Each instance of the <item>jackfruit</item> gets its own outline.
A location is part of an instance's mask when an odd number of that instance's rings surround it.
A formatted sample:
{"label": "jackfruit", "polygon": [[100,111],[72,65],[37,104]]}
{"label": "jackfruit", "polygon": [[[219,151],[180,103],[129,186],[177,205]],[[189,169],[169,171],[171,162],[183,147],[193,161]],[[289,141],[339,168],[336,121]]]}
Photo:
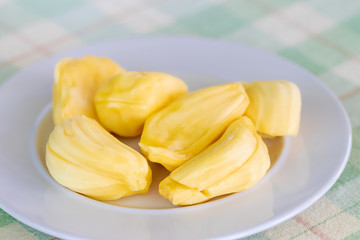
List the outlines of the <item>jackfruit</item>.
{"label": "jackfruit", "polygon": [[101,86],[95,94],[94,102],[97,115],[102,125],[110,131],[121,136],[130,137],[137,136],[141,134],[145,121],[149,116],[163,107],[170,102],[187,93],[187,85],[181,80],[165,73],[145,72],[124,72],[112,78]]}
{"label": "jackfruit", "polygon": [[96,121],[85,116],[75,117],[56,126],[50,135],[46,148],[46,164],[50,174],[60,184],[74,191],[99,200],[112,200],[138,193],[147,193],[151,180],[151,170],[148,165],[147,161],[141,154],[122,143],[109,133]]}
{"label": "jackfruit", "polygon": [[286,136],[284,135],[296,136],[299,130],[301,110],[301,94],[299,88],[292,82],[281,80],[274,80],[270,81],[257,81],[243,84],[250,100],[250,103],[245,113],[254,123],[257,129],[263,137]]}
{"label": "jackfruit", "polygon": [[171,103],[158,112],[150,116],[146,121],[139,145],[144,155],[151,161],[159,163],[169,170],[172,171],[203,150],[212,143],[217,140],[229,125],[232,122],[243,114],[249,103],[247,95],[241,83],[230,83],[197,90]]}
{"label": "jackfruit", "polygon": [[93,100],[95,93],[99,86],[105,82],[108,78],[125,71],[114,62],[107,58],[100,58],[91,56],[87,56],[79,59],[69,58],[62,59],[55,67],[55,80],[53,88],[53,120],[56,125],[75,116],[85,115],[96,120],[95,106],[94,108]]}
{"label": "jackfruit", "polygon": [[254,125],[248,117],[243,117],[238,120],[234,121],[227,129],[221,138],[197,155],[176,169],[159,184],[159,193],[176,205],[189,205],[203,202],[217,196],[246,190],[254,185],[263,178],[270,166],[270,160],[267,148],[261,137],[257,133]]}

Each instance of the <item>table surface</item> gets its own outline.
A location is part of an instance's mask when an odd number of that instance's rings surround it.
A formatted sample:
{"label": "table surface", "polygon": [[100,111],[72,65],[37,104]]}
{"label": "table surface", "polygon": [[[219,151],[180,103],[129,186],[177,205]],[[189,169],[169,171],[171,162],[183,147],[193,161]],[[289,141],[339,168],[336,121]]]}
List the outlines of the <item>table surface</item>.
{"label": "table surface", "polygon": [[[353,138],[352,152],[348,163],[343,173],[334,186],[319,200],[308,209],[289,220],[270,229],[246,238],[253,239],[360,239],[360,68],[360,0],[310,0],[304,1],[282,0],[201,0],[194,1],[186,0],[125,0],[79,1],[63,0],[59,1],[23,0],[0,0],[0,83],[4,82],[12,75],[32,64],[51,55],[80,46],[109,39],[139,36],[169,35],[200,36],[233,41],[254,46],[284,57],[293,61],[310,71],[330,87],[337,95],[344,105],[351,119]],[[58,239],[33,229],[18,221],[0,209],[0,239]]]}

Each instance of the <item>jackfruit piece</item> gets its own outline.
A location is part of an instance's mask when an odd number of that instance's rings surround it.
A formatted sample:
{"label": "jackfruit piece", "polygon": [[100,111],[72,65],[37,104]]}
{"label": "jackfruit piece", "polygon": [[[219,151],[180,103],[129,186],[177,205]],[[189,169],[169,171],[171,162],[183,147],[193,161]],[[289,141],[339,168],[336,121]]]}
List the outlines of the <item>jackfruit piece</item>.
{"label": "jackfruit piece", "polygon": [[95,93],[101,84],[103,84],[108,78],[125,71],[114,62],[107,58],[100,58],[91,56],[87,56],[79,59],[71,58],[64,58],[55,66],[55,80],[53,88],[53,120],[56,125],[75,116],[85,115],[96,120],[95,106],[94,108],[93,100]]}
{"label": "jackfruit piece", "polygon": [[46,164],[50,174],[60,184],[74,191],[98,200],[113,200],[122,197],[134,194],[147,192],[151,181],[151,170],[146,160],[141,154],[122,143],[109,133],[96,121],[85,116],[75,117],[56,126],[50,135],[46,149]]}
{"label": "jackfruit piece", "polygon": [[254,154],[237,170],[221,181],[220,181],[204,190],[202,193],[209,197],[215,197],[221,195],[244,191],[252,187],[257,183],[264,177],[270,166],[271,161],[270,160],[267,147],[260,136],[261,135],[256,136],[258,144],[257,148]]}
{"label": "jackfruit piece", "polygon": [[282,80],[274,80],[270,81],[257,81],[243,84],[250,100],[250,103],[245,113],[254,123],[257,129],[263,137],[286,136],[284,135],[296,136],[299,130],[301,110],[301,94],[299,88],[294,83]]}
{"label": "jackfruit piece", "polygon": [[110,131],[122,136],[129,137],[137,136],[141,134],[145,121],[149,116],[163,107],[170,102],[187,93],[187,85],[180,79],[164,73],[146,72],[124,72],[112,78],[99,88],[95,95],[94,102],[97,115],[102,125]]}
{"label": "jackfruit piece", "polygon": [[190,205],[203,202],[209,199],[209,198],[202,193],[203,192],[197,190],[181,184],[175,181],[170,177],[166,177],[163,181],[160,182],[159,187],[159,193],[166,198],[175,205]]}
{"label": "jackfruit piece", "polygon": [[236,192],[243,191],[253,186],[262,179],[270,166],[270,159],[268,153],[267,148],[262,139],[257,133],[255,127],[249,118],[243,117],[231,124],[221,138],[207,148],[202,152],[179,167],[160,183],[159,188],[159,193],[176,205],[188,205],[200,203],[215,197]]}
{"label": "jackfruit piece", "polygon": [[245,111],[249,103],[246,93],[241,83],[230,83],[197,90],[174,101],[158,112],[150,116],[146,121],[139,145],[144,155],[151,161],[159,163],[171,171],[202,151],[221,136],[230,123],[241,116]]}
{"label": "jackfruit piece", "polygon": [[251,156],[255,151],[257,146],[257,142],[254,125],[248,118],[242,118],[242,120],[237,120],[230,125],[222,137],[199,154],[176,169],[170,174],[171,178],[177,182],[200,191],[201,191],[218,182],[231,174],[236,169],[240,168]]}

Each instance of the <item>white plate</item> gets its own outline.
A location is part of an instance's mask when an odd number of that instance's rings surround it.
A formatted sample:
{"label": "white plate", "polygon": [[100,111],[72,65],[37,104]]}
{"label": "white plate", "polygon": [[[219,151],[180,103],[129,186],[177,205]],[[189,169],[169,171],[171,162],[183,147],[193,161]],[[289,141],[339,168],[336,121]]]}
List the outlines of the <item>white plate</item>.
{"label": "white plate", "polygon": [[[267,229],[299,213],[315,202],[333,185],[345,166],[349,156],[351,145],[351,129],[349,120],[340,102],[332,92],[311,74],[290,62],[276,56],[242,45],[206,39],[171,37],[150,37],[152,38],[116,40],[89,46],[50,58],[15,75],[0,87],[0,207],[19,220],[37,229],[60,238],[73,239],[188,239],[235,238],[247,236]],[[35,141],[33,136],[42,136],[48,109],[42,110],[50,102],[53,77],[53,70],[55,63],[65,56],[79,57],[85,55],[108,56],[128,70],[160,71],[176,75],[184,79],[192,89],[239,80],[248,81],[264,79],[283,79],[295,82],[301,90],[303,103],[300,133],[296,138],[286,138],[285,150],[287,154],[283,153],[280,158],[262,181],[250,190],[207,203],[183,208],[168,208],[160,203],[158,209],[145,209],[147,206],[136,208],[124,207],[126,202],[115,205],[92,200],[72,192],[56,184],[48,175],[37,156],[42,150],[41,140]]]}

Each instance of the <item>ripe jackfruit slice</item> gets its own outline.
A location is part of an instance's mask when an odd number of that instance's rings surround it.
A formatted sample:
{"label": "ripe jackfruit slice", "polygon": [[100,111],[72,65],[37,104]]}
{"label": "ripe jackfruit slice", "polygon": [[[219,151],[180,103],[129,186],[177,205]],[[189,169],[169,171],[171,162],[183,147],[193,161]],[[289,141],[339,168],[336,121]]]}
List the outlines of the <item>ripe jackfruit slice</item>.
{"label": "ripe jackfruit slice", "polygon": [[249,100],[241,83],[230,83],[202,89],[193,92],[169,104],[163,109],[149,117],[146,121],[139,145],[142,149],[143,153],[150,161],[157,162],[161,164],[171,171],[186,162],[186,161],[199,153],[212,143],[217,140],[229,125],[232,122],[243,114],[249,103]]}
{"label": "ripe jackfruit slice", "polygon": [[254,154],[237,170],[224,179],[209,187],[202,192],[209,197],[215,197],[221,195],[237,192],[243,191],[248,189],[252,187],[257,183],[264,177],[270,166],[270,160],[267,147],[260,136],[261,135],[256,136],[258,144],[257,148]]}
{"label": "ripe jackfruit slice", "polygon": [[161,182],[159,186],[159,193],[176,205],[189,205],[199,203],[220,195],[246,190],[254,185],[261,180],[270,166],[270,160],[267,148],[262,139],[257,133],[255,127],[249,118],[243,117],[231,124],[221,138],[207,148],[202,152],[179,167]]}
{"label": "ripe jackfruit slice", "polygon": [[112,78],[99,88],[95,96],[94,101],[97,115],[101,123],[109,130],[121,136],[130,137],[137,136],[141,134],[145,121],[149,116],[163,107],[170,102],[187,93],[187,85],[181,80],[165,73],[145,72],[124,72]]}
{"label": "ripe jackfruit slice", "polygon": [[249,97],[250,103],[245,113],[254,123],[258,131],[264,136],[268,136],[272,137],[277,136],[283,136],[287,135],[296,136],[299,130],[301,110],[301,96],[299,88],[294,83],[282,80],[275,80],[271,81],[257,81],[243,84]]}
{"label": "ripe jackfruit slice", "polygon": [[99,125],[96,121],[85,116],[75,117],[56,126],[50,135],[46,149],[46,163],[51,176],[62,185],[72,190],[96,199],[103,200],[113,200],[122,197],[138,193],[146,193],[151,182],[151,170],[148,165],[147,160],[139,153],[127,146],[123,144]]}
{"label": "ripe jackfruit slice", "polygon": [[107,58],[100,58],[91,56],[87,56],[79,59],[69,58],[62,59],[55,67],[55,80],[53,88],[53,120],[56,125],[75,116],[85,115],[88,117],[96,119],[96,115],[93,101],[94,95],[100,85],[104,83],[108,78],[125,71],[114,62]]}

